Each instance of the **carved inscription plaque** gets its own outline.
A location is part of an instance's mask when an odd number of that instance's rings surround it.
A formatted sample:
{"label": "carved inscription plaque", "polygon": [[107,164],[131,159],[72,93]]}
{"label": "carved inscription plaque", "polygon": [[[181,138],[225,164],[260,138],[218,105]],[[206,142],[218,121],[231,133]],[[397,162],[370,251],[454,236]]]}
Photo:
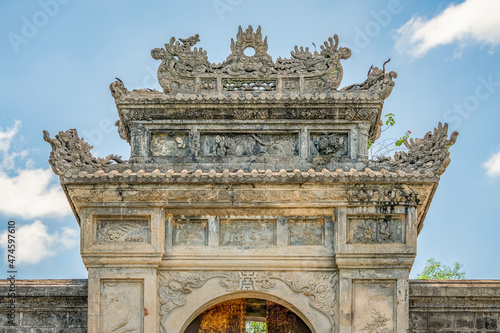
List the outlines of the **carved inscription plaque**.
{"label": "carved inscription plaque", "polygon": [[100,314],[101,319],[99,332],[143,332],[143,317],[144,313],[143,292],[143,281],[104,280],[101,283]]}
{"label": "carved inscription plaque", "polygon": [[289,245],[324,245],[324,238],[325,218],[289,218]]}
{"label": "carved inscription plaque", "polygon": [[394,218],[350,218],[349,221],[348,238],[350,243],[362,243],[366,244],[389,243],[403,243],[403,220]]}
{"label": "carved inscription plaque", "polygon": [[170,132],[166,133],[153,133],[151,137],[151,152],[153,156],[160,156],[158,157],[167,156],[189,156],[190,154],[189,136],[187,132]]}
{"label": "carved inscription plaque", "polygon": [[348,155],[348,133],[310,133],[310,153],[313,157],[318,155],[325,156],[342,157]]}
{"label": "carved inscription plaque", "polygon": [[115,243],[134,242],[145,243],[149,242],[149,222],[146,220],[104,220],[98,220],[96,224],[96,243]]}
{"label": "carved inscription plaque", "polygon": [[173,218],[172,221],[173,230],[172,233],[173,241],[173,245],[192,246],[206,246],[208,237],[207,236],[207,227],[208,221],[207,219],[191,218]]}
{"label": "carved inscription plaque", "polygon": [[353,332],[377,332],[392,333],[396,332],[395,327],[395,281],[375,281],[353,280]]}
{"label": "carved inscription plaque", "polygon": [[264,247],[276,245],[276,219],[221,219],[220,224],[220,242],[222,246],[239,246],[256,248],[257,247]]}
{"label": "carved inscription plaque", "polygon": [[203,156],[260,156],[298,156],[299,152],[298,145],[298,133],[282,134],[266,134],[244,133],[207,133],[201,135],[201,151]]}

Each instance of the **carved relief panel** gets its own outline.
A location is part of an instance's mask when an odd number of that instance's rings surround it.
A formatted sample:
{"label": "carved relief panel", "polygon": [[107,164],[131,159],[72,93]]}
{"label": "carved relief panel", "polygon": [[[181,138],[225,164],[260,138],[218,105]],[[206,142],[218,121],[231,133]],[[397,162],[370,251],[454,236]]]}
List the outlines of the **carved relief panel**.
{"label": "carved relief panel", "polygon": [[191,155],[191,150],[189,136],[189,132],[170,132],[166,133],[152,133],[151,138],[151,152],[153,156],[158,156],[162,157],[171,156],[181,156],[185,157]]}
{"label": "carved relief panel", "polygon": [[142,281],[118,280],[101,280],[100,315],[100,332],[144,332],[143,326],[144,306],[143,298],[144,290]]}
{"label": "carved relief panel", "polygon": [[328,156],[339,157],[348,156],[349,150],[348,137],[348,133],[342,133],[332,132],[328,133],[310,133],[310,156]]}
{"label": "carved relief panel", "polygon": [[208,245],[208,219],[198,218],[172,218],[172,243],[175,247],[177,245],[190,246],[204,246]]}
{"label": "carved relief panel", "polygon": [[289,245],[295,246],[296,245],[324,245],[325,229],[325,218],[289,218]]}
{"label": "carved relief panel", "polygon": [[206,133],[201,135],[201,155],[204,156],[292,156],[298,156],[299,152],[298,143],[298,133],[269,134],[267,133],[262,134],[250,133]]}
{"label": "carved relief panel", "polygon": [[220,219],[220,246],[239,246],[256,248],[257,247],[264,247],[276,245],[276,229],[277,219]]}
{"label": "carved relief panel", "polygon": [[353,295],[352,306],[353,320],[352,327],[354,332],[379,333],[396,333],[396,308],[395,293],[396,281],[391,280],[387,281],[359,280],[353,280]]}
{"label": "carved relief panel", "polygon": [[348,232],[348,242],[351,243],[373,244],[392,243],[404,243],[404,220],[400,218],[391,218],[371,217],[361,218],[353,217],[348,219],[349,223]]}
{"label": "carved relief panel", "polygon": [[102,219],[97,219],[95,229],[96,227],[95,243],[99,244],[114,243],[150,243],[149,226],[149,221],[145,219],[135,219],[125,220],[109,218],[104,218]]}

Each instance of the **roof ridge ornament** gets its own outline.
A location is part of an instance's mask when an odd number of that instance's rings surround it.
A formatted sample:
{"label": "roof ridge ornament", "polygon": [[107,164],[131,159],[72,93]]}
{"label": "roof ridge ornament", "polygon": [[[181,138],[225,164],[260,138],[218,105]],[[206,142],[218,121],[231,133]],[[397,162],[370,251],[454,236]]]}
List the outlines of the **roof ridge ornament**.
{"label": "roof ridge ornament", "polygon": [[43,139],[50,144],[53,150],[50,152],[49,163],[56,175],[63,176],[67,170],[71,170],[78,169],[82,171],[86,170],[91,171],[108,169],[114,162],[117,164],[124,164],[128,162],[123,160],[118,155],[111,154],[103,158],[92,156],[91,152],[92,146],[79,137],[76,129],[70,129],[66,131],[57,133],[54,139],[50,138],[48,131],[43,131]]}
{"label": "roof ridge ornament", "polygon": [[[165,44],[165,48],[156,48],[152,50],[152,58],[162,61],[158,69],[158,80],[165,93],[207,93],[231,91],[281,92],[285,91],[306,92],[320,92],[336,90],[341,83],[343,72],[340,59],[348,59],[351,55],[351,50],[344,47],[339,47],[339,40],[336,34],[322,44],[320,52],[311,53],[308,48],[295,46],[290,58],[279,58],[274,62],[268,52],[267,36],[263,38],[260,25],[255,31],[251,25],[245,31],[239,26],[236,41],[232,38],[230,46],[232,52],[222,64],[209,63],[206,51],[201,48],[193,47],[199,40],[200,36],[196,35],[183,39],[172,37],[169,43]],[[255,53],[247,56],[244,51],[249,48],[254,49]]]}

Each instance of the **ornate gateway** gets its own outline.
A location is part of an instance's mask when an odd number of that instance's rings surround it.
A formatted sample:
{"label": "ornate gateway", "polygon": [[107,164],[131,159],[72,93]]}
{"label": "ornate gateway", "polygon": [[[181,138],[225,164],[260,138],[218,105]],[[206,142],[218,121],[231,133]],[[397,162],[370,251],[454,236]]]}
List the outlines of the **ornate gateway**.
{"label": "ornate gateway", "polygon": [[105,332],[241,332],[247,319],[267,321],[269,332],[288,332],[291,326],[297,331],[319,333],[348,332],[405,332],[408,328],[408,275],[416,254],[416,240],[437,185],[450,160],[448,150],[458,137],[456,131],[448,138],[446,123],[425,135],[423,139],[404,141],[407,149],[391,158],[368,159],[368,140],[375,141],[380,134],[382,105],[393,89],[396,73],[374,67],[364,82],[338,90],[343,75],[341,60],[350,58],[350,50],[340,46],[336,35],[328,39],[317,53],[296,45],[289,58],[273,59],[267,52],[268,45],[260,30],[239,28],[235,41],[231,40],[231,53],[222,64],[210,63],[204,50],[195,46],[200,40],[198,35],[183,39],[172,38],[168,44],[151,52],[153,57],[161,61],[157,75],[164,92],[144,89],[129,91],[119,79],[110,86],[118,111],[117,131],[132,147],[128,162],[118,156],[92,157],[91,148],[73,129],[50,137],[46,131],[43,138],[51,144],[50,164],[58,176],[82,230],[82,257],[89,273],[89,308],[88,329],[90,333]]}

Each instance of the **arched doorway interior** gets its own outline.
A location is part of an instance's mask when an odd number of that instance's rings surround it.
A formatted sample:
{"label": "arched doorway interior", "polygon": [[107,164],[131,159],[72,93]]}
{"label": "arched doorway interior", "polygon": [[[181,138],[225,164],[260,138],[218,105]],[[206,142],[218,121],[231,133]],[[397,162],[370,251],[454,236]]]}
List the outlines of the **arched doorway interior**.
{"label": "arched doorway interior", "polygon": [[219,303],[206,310],[193,320],[187,328],[184,333],[265,333],[311,333],[311,331],[301,318],[291,310],[279,304],[267,300],[251,298],[240,298]]}

